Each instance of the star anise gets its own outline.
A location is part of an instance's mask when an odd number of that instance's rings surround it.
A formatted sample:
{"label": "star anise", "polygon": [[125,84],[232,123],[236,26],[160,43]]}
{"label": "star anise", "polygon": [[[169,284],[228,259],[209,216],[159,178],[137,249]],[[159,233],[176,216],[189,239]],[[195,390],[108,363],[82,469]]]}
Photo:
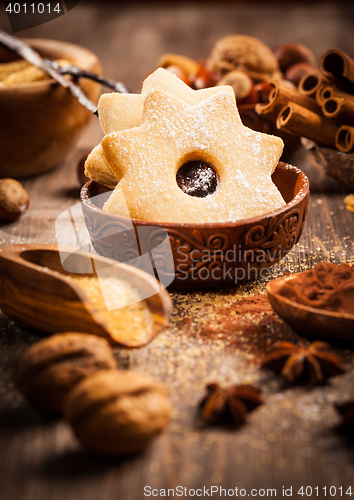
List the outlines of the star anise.
{"label": "star anise", "polygon": [[276,343],[271,352],[262,360],[262,366],[269,368],[276,372],[278,372],[290,383],[294,383],[303,381],[307,381],[313,384],[317,384],[322,383],[326,379],[345,372],[346,370],[342,360],[336,353],[331,350],[329,344],[320,341],[316,341],[307,346],[303,343],[295,344],[286,341]]}
{"label": "star anise", "polygon": [[249,384],[233,385],[227,388],[222,388],[218,383],[214,382],[207,385],[207,394],[201,403],[202,412],[201,416],[204,422],[209,425],[228,423],[239,425],[246,423],[248,413],[263,403],[260,394],[260,389]]}
{"label": "star anise", "polygon": [[335,404],[336,408],[342,417],[342,421],[337,427],[338,430],[346,432],[354,435],[354,400],[350,400],[346,402],[341,404]]}

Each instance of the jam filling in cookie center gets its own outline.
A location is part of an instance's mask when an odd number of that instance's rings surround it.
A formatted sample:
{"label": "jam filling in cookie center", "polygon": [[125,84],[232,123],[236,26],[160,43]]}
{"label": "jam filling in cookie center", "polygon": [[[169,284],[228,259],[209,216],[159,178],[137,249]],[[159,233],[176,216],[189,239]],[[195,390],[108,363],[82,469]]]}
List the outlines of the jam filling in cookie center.
{"label": "jam filling in cookie center", "polygon": [[191,196],[203,198],[215,192],[219,183],[218,175],[212,166],[202,161],[191,161],[186,163],[180,167],[177,173],[176,180],[178,187],[186,194]]}

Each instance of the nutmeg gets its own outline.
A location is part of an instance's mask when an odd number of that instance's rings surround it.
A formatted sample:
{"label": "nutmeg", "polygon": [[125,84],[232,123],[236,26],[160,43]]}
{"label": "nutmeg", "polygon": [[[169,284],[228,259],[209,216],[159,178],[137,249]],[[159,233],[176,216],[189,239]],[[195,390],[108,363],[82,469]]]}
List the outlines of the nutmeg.
{"label": "nutmeg", "polygon": [[0,179],[0,221],[9,222],[13,221],[17,219],[26,212],[29,206],[30,199],[28,193],[18,181],[10,178]]}
{"label": "nutmeg", "polygon": [[109,370],[98,372],[86,378],[76,385],[68,395],[65,404],[64,413],[78,439],[86,449],[96,454],[104,456],[119,456],[133,454],[144,449],[148,444],[168,423],[171,412],[171,406],[163,385],[147,377],[127,371]]}
{"label": "nutmeg", "polygon": [[285,74],[285,79],[291,82],[295,85],[298,86],[299,83],[304,76],[315,71],[316,69],[312,64],[306,63],[302,62],[304,63],[297,63],[293,65],[288,68]]}
{"label": "nutmeg", "polygon": [[221,39],[216,43],[206,64],[206,68],[218,75],[222,76],[229,72],[237,69],[246,72],[253,80],[257,82],[273,78],[280,78],[281,74],[277,60],[273,53],[264,43],[257,39],[249,36],[241,35],[230,35]]}
{"label": "nutmeg", "polygon": [[251,92],[253,88],[253,83],[250,77],[243,71],[235,70],[228,73],[219,81],[218,86],[227,85],[231,85],[234,90],[237,102],[238,102],[246,98]]}
{"label": "nutmeg", "polygon": [[73,386],[83,378],[99,370],[114,369],[117,365],[111,347],[106,340],[95,336],[81,333],[68,332],[51,336],[33,345],[26,350],[20,361],[17,372],[17,383],[19,388],[29,402],[38,409],[51,412],[61,412],[64,399]]}
{"label": "nutmeg", "polygon": [[277,46],[273,51],[275,56],[278,62],[280,69],[284,72],[291,66],[297,63],[308,63],[315,66],[316,61],[315,57],[313,53],[308,47],[303,44],[299,43],[287,43]]}

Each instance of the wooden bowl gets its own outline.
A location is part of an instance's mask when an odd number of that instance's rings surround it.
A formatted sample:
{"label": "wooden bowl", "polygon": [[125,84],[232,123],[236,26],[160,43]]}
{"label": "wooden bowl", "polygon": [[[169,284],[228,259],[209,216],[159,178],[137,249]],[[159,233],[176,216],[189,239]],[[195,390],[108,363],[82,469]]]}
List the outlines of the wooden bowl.
{"label": "wooden bowl", "polygon": [[[60,162],[73,146],[91,117],[91,113],[86,109],[65,89],[60,86],[51,78],[41,81],[10,87],[0,87],[0,149],[1,153],[0,172],[0,177],[13,177],[17,178],[37,174],[53,167]],[[86,70],[101,72],[101,65],[96,55],[83,47],[60,41],[41,39],[24,39],[42,55],[54,59],[64,59]],[[97,102],[100,91],[100,85],[89,80],[80,79],[80,85],[85,93],[92,101]],[[0,51],[0,62],[7,60],[8,53]]]}
{"label": "wooden bowl", "polygon": [[302,138],[301,142],[304,146],[311,154],[319,166],[330,176],[348,187],[349,189],[354,190],[354,153],[345,153],[331,148],[318,146],[315,142]]}
{"label": "wooden bowl", "polygon": [[[216,223],[182,224],[145,222],[107,213],[101,210],[105,197],[100,197],[99,207],[93,204],[91,198],[109,190],[92,181],[88,182],[81,190],[82,208],[92,243],[98,254],[124,262],[140,257],[140,253],[149,257],[154,250],[154,260],[160,279],[167,276],[171,271],[163,269],[163,262],[167,263],[170,250],[172,248],[175,275],[170,287],[177,289],[208,289],[245,282],[265,276],[271,266],[283,258],[298,241],[304,228],[309,196],[309,183],[305,174],[294,167],[280,161],[273,175],[273,179],[287,204],[277,210],[261,216],[232,223]],[[170,247],[161,245],[168,232]],[[139,236],[140,252],[136,243],[136,232]]]}
{"label": "wooden bowl", "polygon": [[319,338],[330,339],[354,339],[354,315],[338,313],[319,309],[297,303],[279,294],[279,290],[286,282],[297,278],[297,274],[287,277],[273,280],[267,284],[267,290],[269,302],[276,313],[285,321],[291,325],[294,329],[300,333]]}

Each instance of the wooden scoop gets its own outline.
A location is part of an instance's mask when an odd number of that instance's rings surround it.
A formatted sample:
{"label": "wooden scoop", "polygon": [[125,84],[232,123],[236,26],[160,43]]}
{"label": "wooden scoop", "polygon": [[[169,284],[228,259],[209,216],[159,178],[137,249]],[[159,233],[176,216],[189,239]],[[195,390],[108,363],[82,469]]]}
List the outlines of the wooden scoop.
{"label": "wooden scoop", "polygon": [[[25,326],[53,333],[57,332],[74,331],[94,334],[105,338],[112,344],[117,344],[129,347],[138,347],[150,342],[155,336],[168,322],[172,308],[170,296],[166,290],[162,290],[156,279],[145,272],[131,266],[122,264],[112,260],[65,247],[60,247],[60,254],[56,245],[34,244],[17,244],[0,249],[0,307],[4,313]],[[153,320],[150,331],[135,331],[128,339],[125,331],[112,331],[103,315],[88,298],[82,287],[74,283],[70,277],[78,276],[97,277],[97,272],[113,266],[118,270],[119,280],[125,281],[141,293],[150,312]],[[61,258],[62,258],[66,269],[63,268]]]}
{"label": "wooden scoop", "polygon": [[304,305],[288,299],[279,294],[280,288],[288,281],[297,279],[297,274],[291,276],[274,280],[268,283],[266,288],[268,295],[269,302],[274,310],[283,320],[291,325],[298,332],[319,338],[330,339],[354,339],[354,315],[339,313],[311,307]]}

